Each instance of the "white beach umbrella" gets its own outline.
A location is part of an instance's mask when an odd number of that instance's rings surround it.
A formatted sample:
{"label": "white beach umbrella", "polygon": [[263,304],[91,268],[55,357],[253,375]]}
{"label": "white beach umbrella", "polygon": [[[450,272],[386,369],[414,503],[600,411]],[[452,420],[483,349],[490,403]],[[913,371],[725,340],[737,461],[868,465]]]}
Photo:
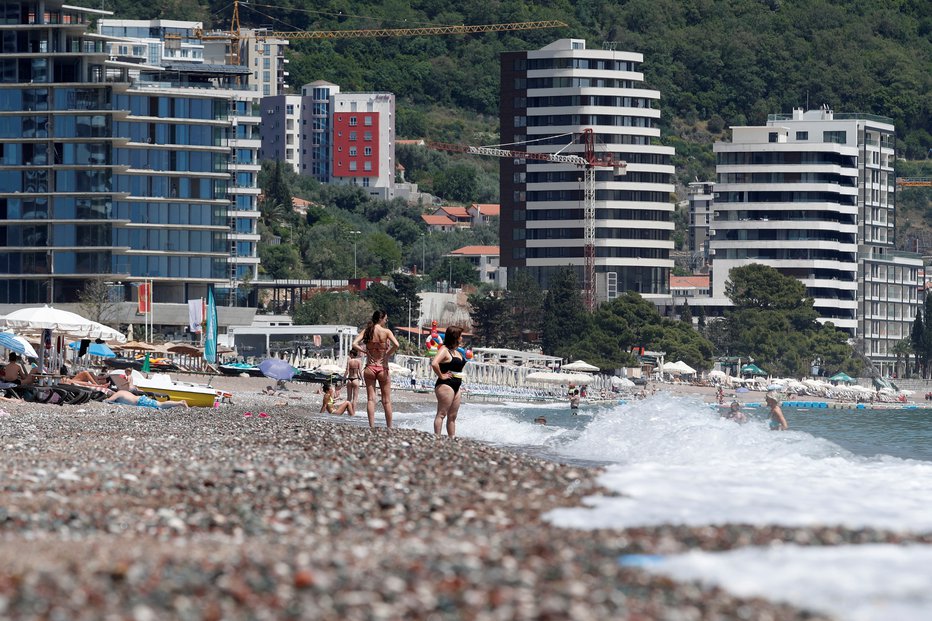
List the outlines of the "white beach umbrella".
{"label": "white beach umbrella", "polygon": [[390,361],[389,365],[389,369],[390,373],[394,375],[398,375],[404,377],[408,377],[412,375],[412,371],[410,369]]}
{"label": "white beach umbrella", "polygon": [[579,360],[562,366],[561,371],[579,372],[590,373],[598,372],[600,368],[581,360]]}
{"label": "white beach umbrella", "polygon": [[345,367],[332,363],[327,363],[319,366],[316,370],[323,373],[332,374],[341,374],[345,371]]}
{"label": "white beach umbrella", "polygon": [[636,385],[631,380],[627,378],[623,378],[616,376],[612,376],[610,380],[611,384],[616,387],[623,388],[632,388]]}
{"label": "white beach umbrella", "polygon": [[7,327],[20,332],[40,332],[47,329],[58,335],[79,339],[100,339],[106,341],[126,342],[126,337],[121,333],[107,326],[90,320],[73,313],[47,306],[16,310],[0,319],[0,327]]}

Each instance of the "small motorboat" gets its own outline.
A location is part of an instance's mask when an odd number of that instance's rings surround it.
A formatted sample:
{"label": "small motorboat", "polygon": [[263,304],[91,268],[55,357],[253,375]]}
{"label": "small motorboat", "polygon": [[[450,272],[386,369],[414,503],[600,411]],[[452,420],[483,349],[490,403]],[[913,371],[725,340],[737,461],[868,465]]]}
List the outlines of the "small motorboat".
{"label": "small motorboat", "polygon": [[236,362],[219,365],[219,369],[222,374],[229,376],[239,376],[245,373],[251,377],[263,377],[264,375],[258,367],[254,365],[245,363]]}
{"label": "small motorboat", "polygon": [[190,407],[213,407],[216,401],[223,396],[216,389],[205,386],[184,382],[173,381],[168,374],[160,373],[154,373],[149,379],[136,371],[132,371],[132,383],[139,390],[158,399],[166,399],[176,401],[186,401]]}

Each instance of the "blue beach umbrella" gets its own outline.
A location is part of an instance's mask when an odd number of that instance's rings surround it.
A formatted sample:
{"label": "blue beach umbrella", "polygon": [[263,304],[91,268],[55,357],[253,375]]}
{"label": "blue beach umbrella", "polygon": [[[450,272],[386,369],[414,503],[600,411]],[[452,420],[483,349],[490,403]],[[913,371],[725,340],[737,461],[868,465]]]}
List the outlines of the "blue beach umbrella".
{"label": "blue beach umbrella", "polygon": [[[115,358],[116,354],[104,343],[99,343],[93,342],[89,344],[86,354],[106,358]],[[69,348],[73,350],[79,350],[80,346],[80,342],[76,341],[69,344]]]}
{"label": "blue beach umbrella", "polygon": [[25,339],[10,332],[0,332],[0,346],[21,355],[37,358],[38,356],[33,347]]}
{"label": "blue beach umbrella", "polygon": [[287,381],[292,379],[298,371],[287,362],[283,360],[275,358],[269,358],[259,364],[259,369],[266,377],[281,381]]}

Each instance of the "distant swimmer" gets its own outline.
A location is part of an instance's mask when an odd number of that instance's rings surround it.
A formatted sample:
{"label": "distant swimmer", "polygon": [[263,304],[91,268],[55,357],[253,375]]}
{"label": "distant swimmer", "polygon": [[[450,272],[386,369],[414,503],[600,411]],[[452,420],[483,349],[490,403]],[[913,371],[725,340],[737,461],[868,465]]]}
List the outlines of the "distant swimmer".
{"label": "distant swimmer", "polygon": [[746,415],[741,411],[739,402],[736,400],[731,403],[729,408],[722,416],[727,419],[732,420],[740,424],[746,423],[748,419]]}
{"label": "distant swimmer", "polygon": [[541,416],[534,419],[535,424],[544,425],[548,424],[547,423],[546,418]]}
{"label": "distant swimmer", "polygon": [[769,426],[771,430],[785,430],[789,428],[776,394],[775,392],[768,392],[766,396],[766,402],[770,410],[770,417]]}
{"label": "distant swimmer", "polygon": [[569,384],[568,396],[571,410],[573,415],[578,415],[578,410],[580,402],[580,389],[573,384]]}

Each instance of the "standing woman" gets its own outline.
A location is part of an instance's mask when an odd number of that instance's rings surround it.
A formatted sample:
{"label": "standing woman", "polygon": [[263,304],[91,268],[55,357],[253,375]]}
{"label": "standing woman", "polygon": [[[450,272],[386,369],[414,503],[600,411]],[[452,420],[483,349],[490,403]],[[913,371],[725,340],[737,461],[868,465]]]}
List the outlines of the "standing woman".
{"label": "standing woman", "polygon": [[363,373],[366,385],[367,395],[367,412],[370,429],[374,429],[375,423],[376,391],[376,381],[380,389],[387,427],[392,428],[392,410],[390,390],[389,359],[399,348],[399,344],[392,331],[386,327],[387,315],[385,311],[379,310],[374,312],[372,318],[365,328],[356,338],[353,343],[353,349],[366,352],[367,358]]}
{"label": "standing woman", "polygon": [[458,327],[449,327],[445,333],[443,343],[431,362],[431,368],[438,377],[435,386],[435,393],[437,400],[437,411],[434,422],[434,430],[436,435],[442,435],[443,418],[447,419],[446,425],[448,437],[455,437],[455,424],[461,398],[462,372],[466,362],[462,355],[457,349],[462,339],[462,329]]}
{"label": "standing woman", "polygon": [[352,403],[354,410],[358,395],[361,379],[362,381],[362,365],[361,361],[358,357],[358,351],[354,348],[350,348],[345,371],[346,382],[346,401]]}

